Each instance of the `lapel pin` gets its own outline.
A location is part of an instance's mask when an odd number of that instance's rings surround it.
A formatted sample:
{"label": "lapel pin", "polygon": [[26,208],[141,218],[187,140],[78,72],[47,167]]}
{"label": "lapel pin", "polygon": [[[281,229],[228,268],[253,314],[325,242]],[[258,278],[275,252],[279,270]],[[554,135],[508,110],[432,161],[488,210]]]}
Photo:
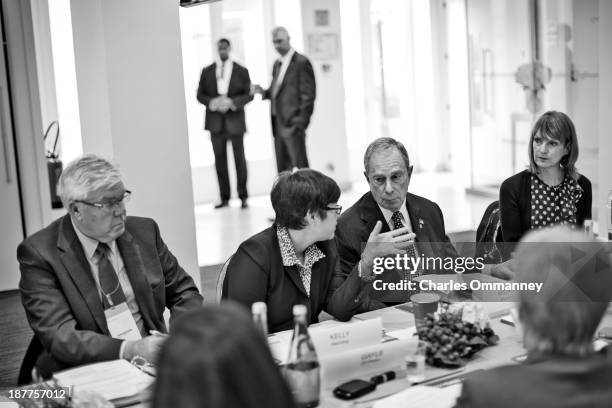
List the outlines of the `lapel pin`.
{"label": "lapel pin", "polygon": [[418,220],[419,225],[419,229],[423,229],[424,224],[424,220],[420,218]]}

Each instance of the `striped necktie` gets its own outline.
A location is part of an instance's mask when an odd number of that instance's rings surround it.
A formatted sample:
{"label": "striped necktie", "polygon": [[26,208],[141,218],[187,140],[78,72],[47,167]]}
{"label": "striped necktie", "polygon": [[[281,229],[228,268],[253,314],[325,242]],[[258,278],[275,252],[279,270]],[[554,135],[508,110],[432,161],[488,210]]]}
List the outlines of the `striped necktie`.
{"label": "striped necktie", "polygon": [[[393,226],[393,230],[405,227],[402,221],[403,216],[400,211],[395,211],[392,215],[391,219]],[[413,241],[406,249],[407,255],[408,257],[416,260],[418,257],[416,247],[416,245]],[[404,272],[404,279],[408,280],[408,281],[412,280],[412,276],[416,276],[421,275],[417,269],[412,275],[410,271],[405,269]]]}
{"label": "striped necktie", "polygon": [[119,282],[118,276],[110,261],[108,256],[111,251],[108,245],[105,243],[100,242],[95,252],[98,258],[98,265],[99,281],[100,287],[103,293],[103,303],[105,309],[126,302],[126,298]]}

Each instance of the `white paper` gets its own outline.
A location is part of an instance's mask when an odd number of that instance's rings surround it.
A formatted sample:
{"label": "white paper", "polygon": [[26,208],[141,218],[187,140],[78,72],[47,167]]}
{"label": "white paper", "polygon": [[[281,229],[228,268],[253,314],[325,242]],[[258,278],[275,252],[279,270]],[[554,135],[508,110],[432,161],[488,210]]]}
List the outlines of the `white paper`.
{"label": "white paper", "polygon": [[415,337],[416,331],[416,327],[409,327],[411,328],[402,329],[386,332],[386,335],[399,339],[414,339],[418,341],[418,339],[416,335]]}
{"label": "white paper", "polygon": [[391,408],[404,407],[417,408],[421,407],[426,408],[449,408],[453,407],[461,391],[462,384],[456,384],[451,386],[440,388],[428,386],[413,386],[403,391],[386,398],[374,402],[373,408]]}
{"label": "white paper", "polygon": [[386,371],[396,371],[405,370],[405,357],[409,351],[409,348],[415,346],[408,340],[395,340],[387,342],[336,353],[325,355],[319,358],[319,362],[321,366],[321,382],[327,388],[333,388],[342,383],[348,380],[358,378],[368,378],[374,375],[382,373]]}
{"label": "white paper", "polygon": [[64,387],[74,386],[74,391],[79,391],[84,390],[96,392],[109,401],[121,398],[130,397],[136,395],[152,384],[154,378],[144,373],[125,360],[112,360],[112,361],[90,364],[59,372],[54,374],[54,378]]}
{"label": "white paper", "polygon": [[309,328],[310,334],[315,346],[319,358],[331,353],[343,352],[362,347],[381,343],[382,333],[382,320],[379,318],[362,321],[356,321],[352,323],[345,323],[340,325],[326,326],[318,326]]}
{"label": "white paper", "polygon": [[268,336],[268,343],[272,356],[276,360],[277,364],[284,364],[287,360],[290,343],[292,338],[293,332],[292,330],[283,331],[275,333]]}
{"label": "white paper", "polygon": [[[272,355],[278,364],[284,364],[288,356],[289,348],[293,333],[293,330],[286,330],[268,335],[268,344]],[[352,319],[348,322],[342,322],[335,320],[328,320],[309,326],[308,330],[312,337],[315,331],[322,330],[324,331],[330,329],[335,328],[335,329],[350,325],[354,323],[361,323],[365,321],[356,319]],[[382,326],[378,330],[373,336],[378,336],[379,343],[382,336]],[[315,344],[315,345],[319,354],[319,347]]]}

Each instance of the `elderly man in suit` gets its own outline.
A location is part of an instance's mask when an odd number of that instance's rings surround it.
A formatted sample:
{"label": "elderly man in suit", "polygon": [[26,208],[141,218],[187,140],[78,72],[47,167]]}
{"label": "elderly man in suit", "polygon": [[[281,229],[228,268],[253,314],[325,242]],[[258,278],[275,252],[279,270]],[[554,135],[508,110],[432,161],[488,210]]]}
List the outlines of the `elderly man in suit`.
{"label": "elderly man in suit", "polygon": [[316,94],[316,83],[312,66],[308,58],[295,51],[291,46],[288,31],[283,27],[276,27],[272,32],[273,44],[280,57],[274,64],[272,74],[273,78],[269,88],[264,90],[259,86],[255,86],[255,91],[261,93],[264,99],[271,99],[271,117],[278,173],[295,168],[309,167],[305,142],[306,132],[313,111]]}
{"label": "elderly man in suit", "polygon": [[[336,232],[341,268],[348,277],[353,269],[357,268],[360,276],[389,283],[399,283],[412,280],[415,274],[438,272],[424,269],[413,270],[409,268],[386,270],[378,276],[374,275],[374,263],[377,258],[407,254],[412,260],[421,257],[448,259],[458,257],[457,252],[446,235],[442,212],[436,203],[408,192],[412,171],[407,151],[402,143],[391,138],[380,138],[373,141],[367,148],[364,158],[365,176],[370,188],[356,203],[340,216]],[[370,286],[369,300],[362,307],[370,310],[407,301],[414,290],[389,290]]]}
{"label": "elderly man in suit", "polygon": [[244,106],[253,99],[250,89],[251,84],[248,70],[230,58],[231,45],[229,40],[222,38],[217,41],[219,60],[203,69],[200,78],[197,94],[198,101],[206,106],[205,129],[210,131],[220,192],[220,202],[214,206],[217,209],[229,206],[230,186],[227,159],[227,142],[231,140],[236,170],[238,195],[241,200],[243,209],[248,207],[247,176],[247,169],[243,141],[246,130]]}
{"label": "elderly man in suit", "polygon": [[138,355],[153,362],[168,330],[163,315],[165,307],[170,309],[172,323],[177,315],[201,307],[203,299],[190,276],[181,267],[162,239],[157,224],[152,219],[126,216],[125,203],[132,193],[126,189],[117,168],[106,160],[94,155],[84,155],[70,163],[62,173],[59,182],[59,195],[68,213],[41,230],[28,237],[18,246],[17,255],[21,270],[20,291],[27,318],[34,332],[34,338],[31,347],[38,354],[35,365],[43,379],[49,377],[53,372],[73,366],[121,358],[129,360]]}
{"label": "elderly man in suit", "polygon": [[565,408],[602,408],[612,406],[612,353],[609,346],[599,351],[594,350],[593,338],[609,305],[612,292],[612,268],[609,243],[597,242],[581,233],[562,226],[551,229],[532,231],[523,238],[514,255],[516,280],[522,282],[543,284],[541,291],[519,291],[518,316],[522,329],[523,343],[527,351],[527,359],[522,363],[500,367],[476,373],[463,382],[462,392],[456,403],[456,408],[515,407]]}

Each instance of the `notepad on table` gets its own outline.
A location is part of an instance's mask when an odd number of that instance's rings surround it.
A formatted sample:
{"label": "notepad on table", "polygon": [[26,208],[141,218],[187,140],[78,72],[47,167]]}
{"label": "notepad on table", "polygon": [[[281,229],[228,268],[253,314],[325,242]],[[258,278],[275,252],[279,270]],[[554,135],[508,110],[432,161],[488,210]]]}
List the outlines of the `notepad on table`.
{"label": "notepad on table", "polygon": [[103,397],[117,406],[124,406],[135,400],[140,400],[140,396],[143,391],[153,383],[154,378],[146,374],[125,360],[114,360],[105,362],[91,364],[62,371],[54,374],[54,378],[64,387],[68,387],[72,386],[75,392],[79,392],[81,390],[94,392],[99,394]]}
{"label": "notepad on table", "polygon": [[373,408],[394,408],[398,407],[425,408],[449,408],[454,406],[457,398],[461,391],[462,384],[456,384],[451,386],[440,388],[428,386],[414,386],[410,387],[405,390],[386,398],[374,402]]}

